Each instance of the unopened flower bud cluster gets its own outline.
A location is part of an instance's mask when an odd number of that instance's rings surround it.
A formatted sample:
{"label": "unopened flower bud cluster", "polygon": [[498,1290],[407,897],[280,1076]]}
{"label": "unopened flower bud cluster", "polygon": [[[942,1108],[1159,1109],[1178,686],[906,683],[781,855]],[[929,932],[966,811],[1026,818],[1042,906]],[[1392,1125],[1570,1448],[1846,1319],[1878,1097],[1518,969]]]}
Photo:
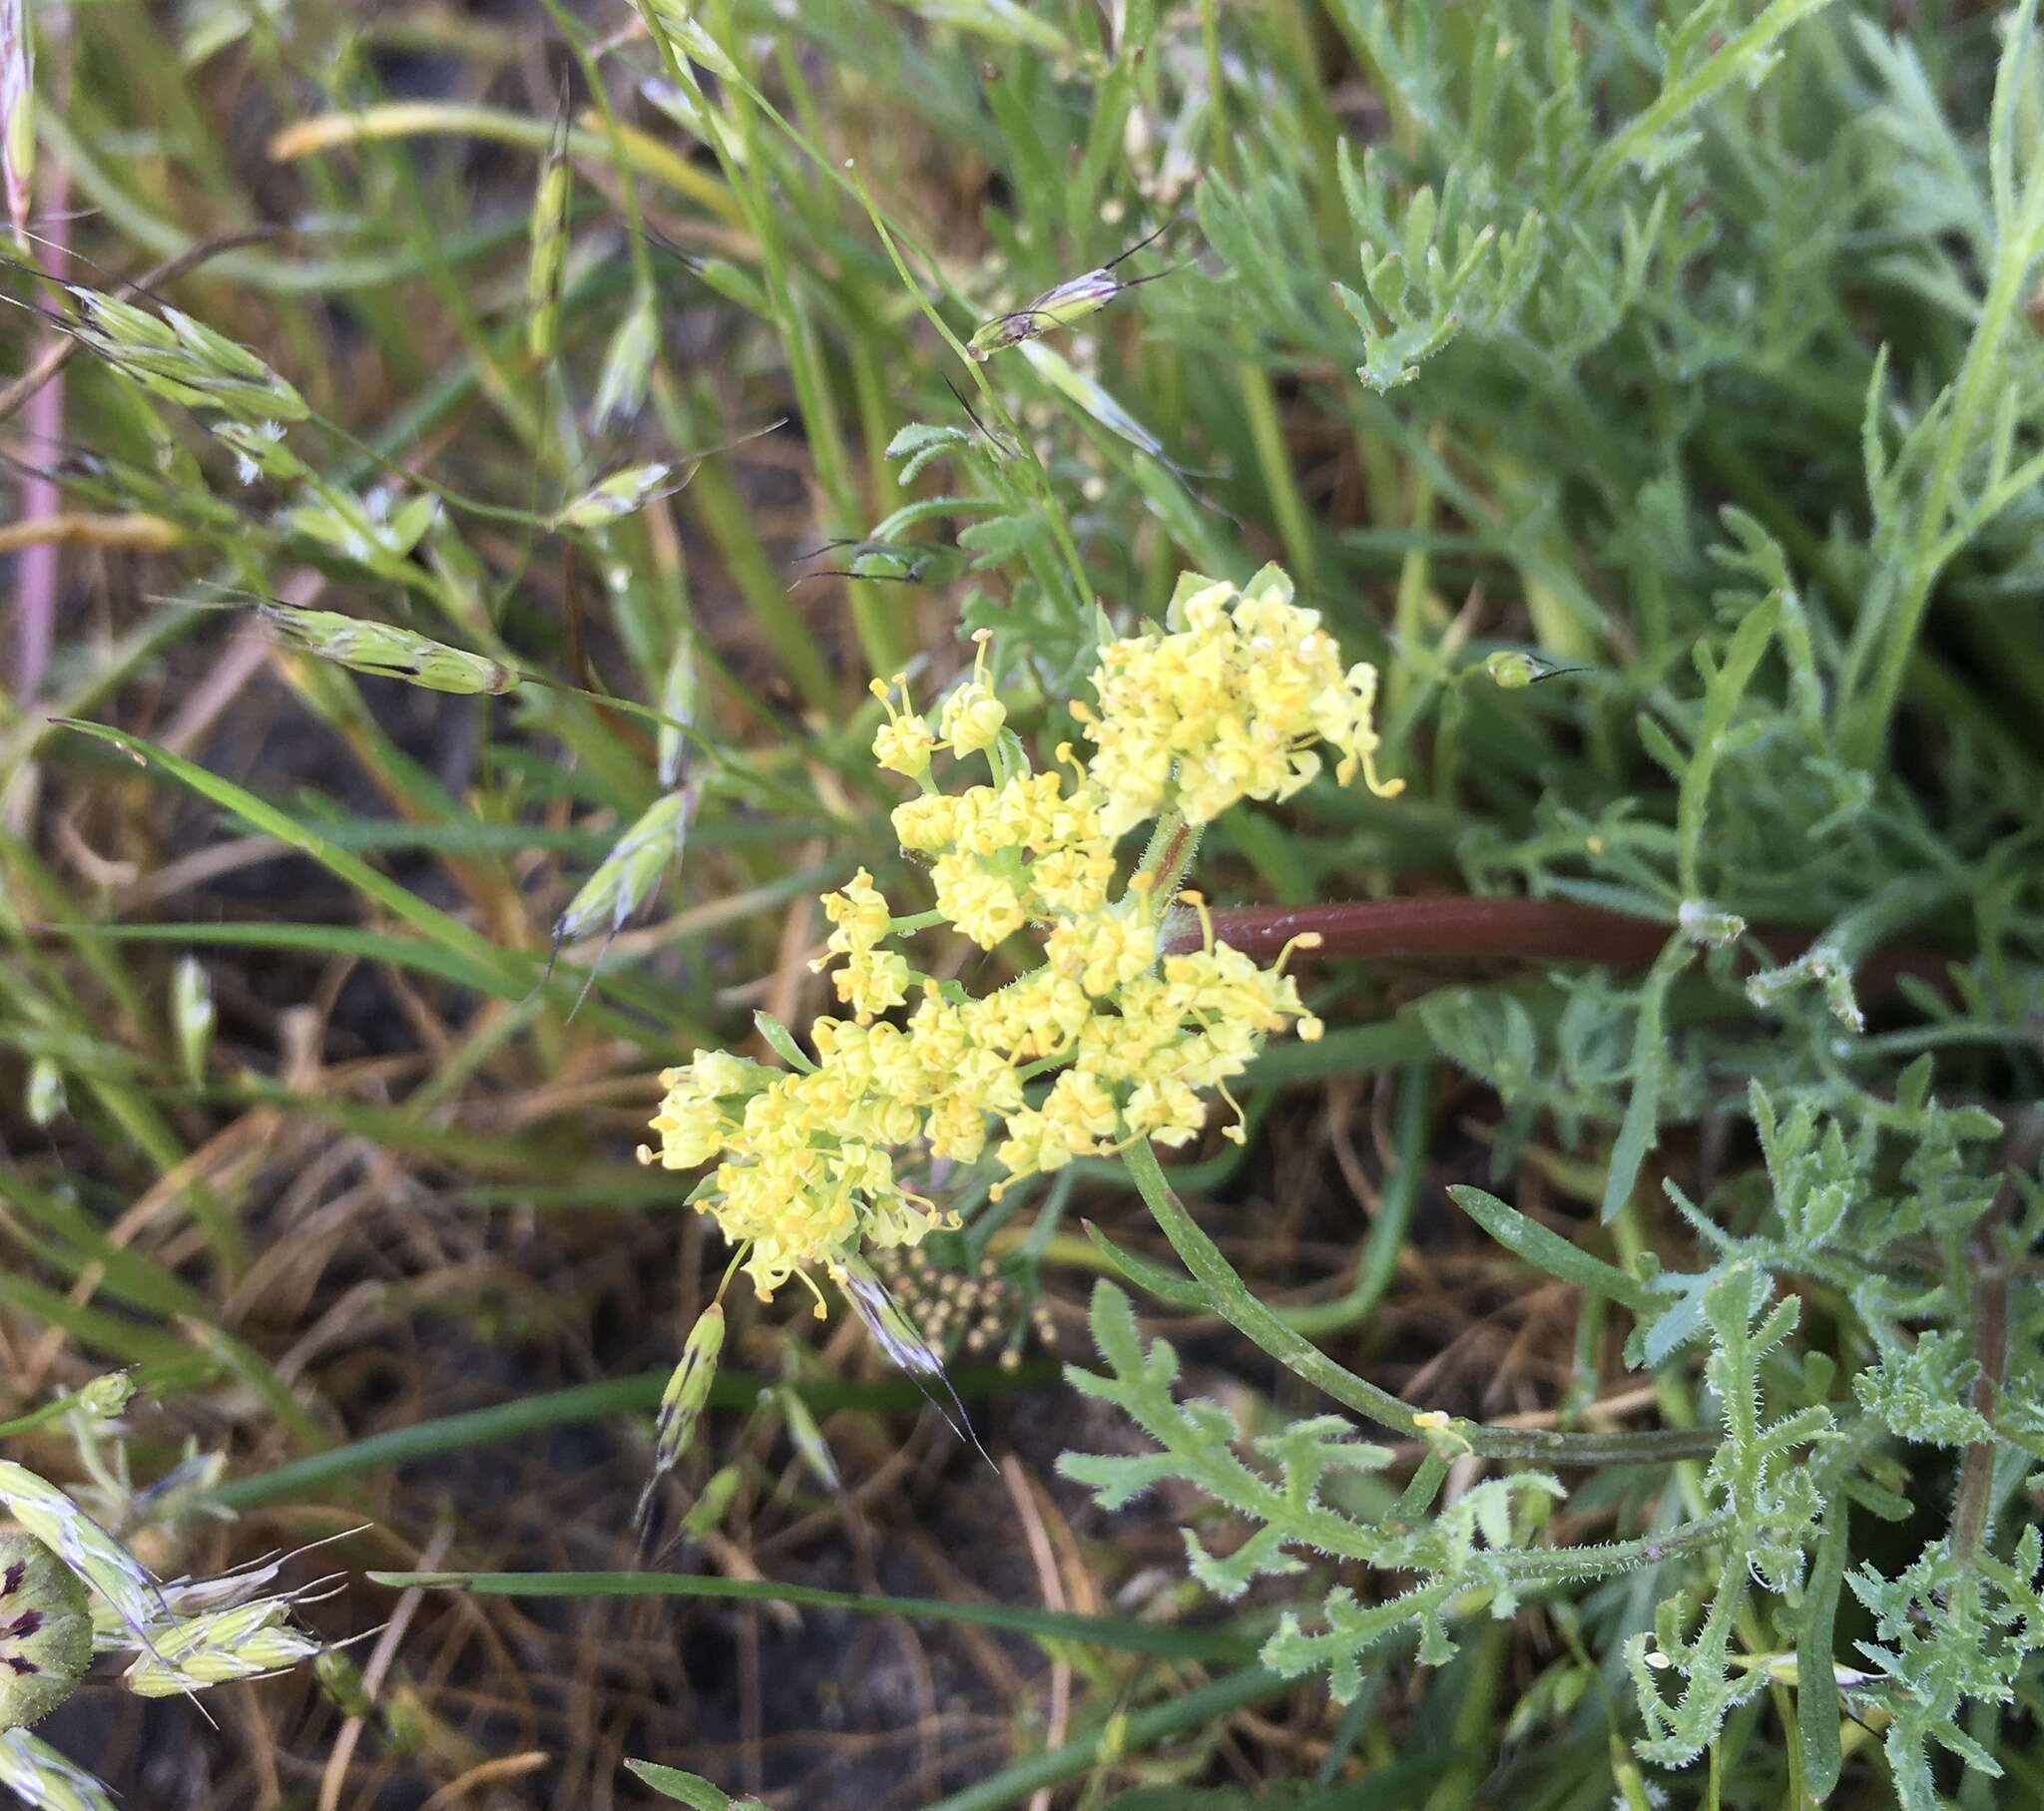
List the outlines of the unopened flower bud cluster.
{"label": "unopened flower bud cluster", "polygon": [[[1291,1025],[1306,1039],[1320,1034],[1280,961],[1269,970],[1224,944],[1160,958],[1160,922],[1171,901],[1146,865],[1116,894],[1120,843],[1146,821],[1201,826],[1242,798],[1283,799],[1308,782],[1331,749],[1336,776],[1395,793],[1374,774],[1373,669],[1342,666],[1336,645],[1275,567],[1242,588],[1192,577],[1181,583],[1167,626],[1105,646],[1092,679],[1097,705],[1076,707],[1091,757],[1061,745],[1056,767],[1034,771],[980,660],[931,721],[879,685],[888,716],[873,741],[876,762],[919,788],[892,813],[900,848],[927,863],[935,910],[901,918],[864,870],[822,902],[832,929],[821,960],[848,1015],[814,1022],[814,1063],[788,1072],[709,1051],[662,1077],[667,1094],[652,1124],[660,1144],[640,1156],[675,1170],[717,1165],[697,1199],[736,1245],[761,1296],[817,1268],[837,1279],[861,1248],[914,1247],[945,1216],[899,1177],[902,1161],[976,1163],[989,1151],[1008,1181],[1114,1151],[1139,1138],[1183,1146],[1203,1130],[1212,1092],[1243,1072],[1270,1035]],[[1025,932],[1040,943],[1040,964],[981,997],[919,971],[910,939],[941,925],[988,951]],[[960,769],[984,761],[987,782],[959,785]],[[935,777],[947,755],[952,790]]]}

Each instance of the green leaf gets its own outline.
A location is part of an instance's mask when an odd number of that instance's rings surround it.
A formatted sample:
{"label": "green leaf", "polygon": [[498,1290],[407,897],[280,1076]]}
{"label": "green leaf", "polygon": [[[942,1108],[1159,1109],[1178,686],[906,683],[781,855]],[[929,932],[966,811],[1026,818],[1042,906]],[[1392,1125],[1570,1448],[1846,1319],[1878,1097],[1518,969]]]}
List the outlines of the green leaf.
{"label": "green leaf", "polygon": [[1175,1273],[1150,1259],[1116,1244],[1090,1219],[1081,1222],[1088,1238],[1124,1277],[1160,1300],[1192,1312],[1212,1312],[1214,1307],[1198,1284],[1181,1273]]}
{"label": "green leaf", "polygon": [[1839,1699],[1832,1652],[1834,1620],[1848,1543],[1848,1511],[1844,1499],[1835,1497],[1829,1504],[1802,1606],[1802,1619],[1796,1642],[1798,1689],[1796,1718],[1806,1793],[1820,1804],[1836,1785],[1842,1766]]}
{"label": "green leaf", "polygon": [[1230,1627],[1195,1628],[1117,1617],[1054,1611],[1025,1606],[854,1593],[772,1581],[737,1580],[716,1576],[646,1573],[492,1573],[447,1571],[443,1572],[370,1572],[370,1581],[393,1587],[459,1588],[480,1594],[530,1598],[575,1598],[613,1596],[701,1597],[898,1615],[914,1620],[958,1623],[1175,1658],[1214,1658],[1245,1654],[1254,1643]]}
{"label": "green leaf", "polygon": [[728,1794],[701,1776],[645,1760],[628,1759],[625,1764],[634,1775],[664,1796],[687,1804],[699,1811],[726,1811],[735,1803]]}
{"label": "green leaf", "polygon": [[1598,1258],[1485,1191],[1469,1185],[1450,1185],[1447,1192],[1493,1239],[1548,1274],[1588,1292],[1618,1302],[1641,1319],[1653,1314],[1658,1305],[1649,1287],[1622,1270]]}

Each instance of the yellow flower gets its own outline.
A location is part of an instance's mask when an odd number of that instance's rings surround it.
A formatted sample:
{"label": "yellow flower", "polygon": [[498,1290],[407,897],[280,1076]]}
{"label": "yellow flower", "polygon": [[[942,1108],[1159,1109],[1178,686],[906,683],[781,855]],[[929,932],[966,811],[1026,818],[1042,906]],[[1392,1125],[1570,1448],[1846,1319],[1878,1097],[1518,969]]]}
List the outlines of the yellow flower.
{"label": "yellow flower", "polygon": [[1097,998],[1107,996],[1144,974],[1157,960],[1157,926],[1141,911],[1108,909],[1083,917],[1061,921],[1050,930],[1046,948],[1049,965],[1059,975],[1077,978],[1087,994]]}
{"label": "yellow flower", "polygon": [[891,915],[886,899],[876,888],[870,873],[861,866],[844,889],[822,896],[821,904],[826,918],[838,927],[826,946],[834,953],[846,953],[870,947],[886,934]]}
{"label": "yellow flower", "polygon": [[1006,721],[1006,707],[984,681],[975,679],[958,687],[943,702],[939,725],[943,739],[959,754],[981,751],[993,745]]}
{"label": "yellow flower", "polygon": [[1084,729],[1097,748],[1089,771],[1107,799],[1102,814],[1106,827],[1117,835],[1161,811],[1177,774],[1178,806],[1193,823],[1207,822],[1241,798],[1282,799],[1313,778],[1321,763],[1309,744],[1321,740],[1339,751],[1338,777],[1344,782],[1359,770],[1373,791],[1394,796],[1403,782],[1379,780],[1372,760],[1379,741],[1371,722],[1376,673],[1364,664],[1343,670],[1335,642],[1320,628],[1317,613],[1292,605],[1289,581],[1268,567],[1241,595],[1225,583],[1183,581],[1167,633],[1150,632],[1105,647],[1093,682],[1100,702]]}
{"label": "yellow flower", "polygon": [[974,634],[978,647],[971,676],[944,700],[938,724],[944,741],[959,755],[982,751],[993,746],[1005,724],[1007,711],[985,677],[986,651],[991,633],[983,629]]}
{"label": "yellow flower", "polygon": [[905,958],[898,952],[867,949],[855,952],[846,965],[832,976],[838,999],[851,1007],[863,1022],[906,1002],[910,971]]}
{"label": "yellow flower", "polygon": [[895,807],[890,817],[898,843],[904,852],[936,853],[948,848],[957,840],[963,800],[945,794],[925,794],[910,799]]}
{"label": "yellow flower", "polygon": [[[878,766],[910,778],[919,778],[928,771],[937,739],[924,717],[912,711],[898,710],[891,699],[891,687],[876,679],[869,688],[881,700],[887,718],[875,732],[871,750]],[[906,675],[897,675],[892,683],[905,688]]]}
{"label": "yellow flower", "polygon": [[1027,915],[1014,885],[969,854],[953,853],[941,856],[930,871],[939,912],[982,949],[991,949],[1026,925]]}

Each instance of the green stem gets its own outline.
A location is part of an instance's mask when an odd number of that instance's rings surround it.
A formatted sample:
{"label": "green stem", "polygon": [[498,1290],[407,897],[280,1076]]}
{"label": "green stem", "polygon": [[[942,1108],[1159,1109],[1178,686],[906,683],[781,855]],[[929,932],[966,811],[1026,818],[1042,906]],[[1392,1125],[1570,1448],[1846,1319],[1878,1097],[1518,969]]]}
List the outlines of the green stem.
{"label": "green stem", "polygon": [[1854,700],[1845,719],[1842,740],[1846,760],[1869,766],[1880,750],[1898,700],[1918,632],[1936,582],[1956,548],[1957,537],[1946,536],[1946,524],[1962,462],[1979,444],[1973,425],[1988,396],[2000,347],[2020,298],[2034,234],[2027,205],[2017,244],[1999,244],[1993,274],[1952,395],[1951,409],[1921,503],[1902,593],[1891,613],[1870,692]]}
{"label": "green stem", "polygon": [[1344,1406],[1406,1437],[1454,1444],[1487,1458],[1528,1460],[1557,1465],[1652,1463],[1709,1456],[1718,1444],[1712,1435],[1670,1430],[1634,1434],[1558,1433],[1490,1427],[1453,1418],[1443,1425],[1421,1426],[1412,1407],[1332,1361],[1256,1298],[1213,1241],[1192,1218],[1169,1185],[1152,1145],[1139,1139],[1124,1150],[1121,1158],[1154,1218],[1187,1267],[1204,1288],[1212,1307],[1268,1354]]}

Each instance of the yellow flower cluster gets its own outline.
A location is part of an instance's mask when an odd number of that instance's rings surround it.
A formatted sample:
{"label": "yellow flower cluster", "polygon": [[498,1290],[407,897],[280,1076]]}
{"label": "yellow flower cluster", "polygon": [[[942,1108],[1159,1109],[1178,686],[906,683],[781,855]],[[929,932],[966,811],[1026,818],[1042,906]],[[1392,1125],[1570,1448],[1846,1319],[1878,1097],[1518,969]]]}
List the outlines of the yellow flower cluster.
{"label": "yellow flower cluster", "polygon": [[[1270,970],[1208,936],[1202,950],[1159,958],[1164,891],[1146,867],[1114,898],[1118,844],[1139,822],[1172,813],[1199,824],[1241,796],[1285,797],[1318,770],[1317,741],[1339,750],[1338,777],[1361,770],[1376,791],[1395,792],[1373,773],[1372,670],[1341,668],[1332,642],[1273,568],[1242,590],[1203,580],[1184,582],[1167,631],[1109,645],[1093,678],[1099,710],[1079,712],[1096,750],[1089,765],[1061,745],[1058,768],[1034,772],[986,674],[984,638],[972,672],[929,720],[876,684],[887,713],[872,746],[876,761],[920,788],[892,814],[901,850],[927,863],[935,910],[897,919],[865,869],[821,902],[832,928],[821,959],[850,1018],[820,1017],[811,1028],[814,1061],[783,1045],[798,1067],[783,1071],[710,1051],[661,1077],[667,1092],[640,1159],[678,1170],[717,1165],[693,1197],[746,1252],[745,1267],[762,1296],[817,1267],[840,1280],[861,1246],[914,1246],[946,1216],[899,1179],[896,1154],[971,1165],[991,1151],[1007,1182],[1146,1139],[1183,1146],[1205,1126],[1208,1090],[1226,1091],[1273,1032],[1320,1035],[1281,959]],[[942,924],[989,951],[1027,928],[1042,939],[1041,964],[983,997],[920,973],[895,943]],[[990,780],[946,793],[930,775],[935,754],[985,758]]]}
{"label": "yellow flower cluster", "polygon": [[1393,797],[1403,782],[1379,780],[1372,761],[1378,741],[1372,721],[1376,674],[1367,664],[1342,669],[1338,648],[1313,611],[1295,607],[1286,575],[1269,566],[1240,595],[1231,585],[1190,578],[1180,584],[1170,632],[1125,639],[1105,647],[1094,681],[1101,705],[1084,732],[1098,746],[1089,770],[1106,797],[1102,822],[1116,836],[1157,815],[1174,783],[1178,808],[1191,823],[1207,823],[1240,798],[1283,799],[1307,783],[1321,768],[1315,740],[1338,751],[1337,777],[1345,784],[1359,769],[1373,792]]}

